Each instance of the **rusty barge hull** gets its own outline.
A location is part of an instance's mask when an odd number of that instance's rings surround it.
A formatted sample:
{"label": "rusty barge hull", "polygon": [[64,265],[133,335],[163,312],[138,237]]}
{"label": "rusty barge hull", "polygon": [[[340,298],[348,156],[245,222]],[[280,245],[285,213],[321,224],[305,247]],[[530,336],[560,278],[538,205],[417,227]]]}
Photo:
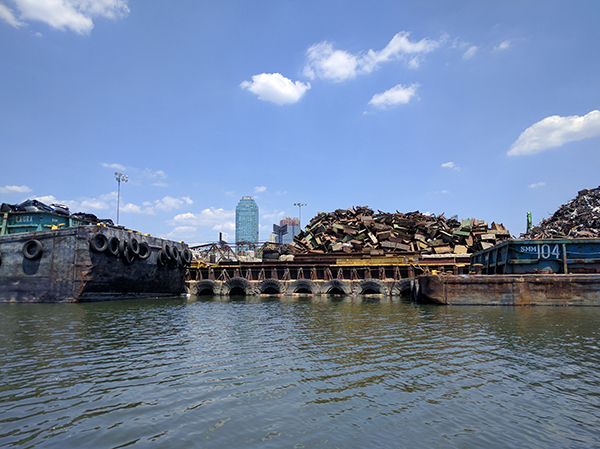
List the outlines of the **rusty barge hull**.
{"label": "rusty barge hull", "polygon": [[[178,295],[185,292],[185,265],[180,258],[171,256],[183,254],[187,247],[183,244],[128,231],[123,228],[89,225],[50,230],[4,235],[0,236],[0,302],[34,303],[41,302],[50,303],[95,301]],[[165,250],[167,246],[171,257],[166,257]],[[143,256],[136,252],[140,249],[144,251]],[[171,248],[178,248],[174,253]]]}
{"label": "rusty barge hull", "polygon": [[527,274],[525,275],[431,275],[420,276],[414,286],[414,296],[418,302],[451,305],[494,305],[517,306],[600,306],[600,274]]}

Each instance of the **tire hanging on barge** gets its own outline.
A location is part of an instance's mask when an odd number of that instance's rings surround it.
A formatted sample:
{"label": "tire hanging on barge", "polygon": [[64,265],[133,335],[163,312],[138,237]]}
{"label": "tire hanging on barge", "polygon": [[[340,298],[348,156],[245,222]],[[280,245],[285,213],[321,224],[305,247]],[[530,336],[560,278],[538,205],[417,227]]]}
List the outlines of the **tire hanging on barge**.
{"label": "tire hanging on barge", "polygon": [[40,241],[35,239],[31,239],[24,244],[22,250],[23,256],[27,259],[31,260],[35,260],[41,257],[43,253],[43,247]]}
{"label": "tire hanging on barge", "polygon": [[379,280],[375,279],[365,279],[358,282],[354,288],[352,295],[360,295],[375,294],[389,296],[389,290],[384,283]]}
{"label": "tire hanging on barge", "polygon": [[100,253],[106,251],[109,245],[109,240],[105,235],[101,233],[96,233],[90,240],[90,248],[95,252]]}

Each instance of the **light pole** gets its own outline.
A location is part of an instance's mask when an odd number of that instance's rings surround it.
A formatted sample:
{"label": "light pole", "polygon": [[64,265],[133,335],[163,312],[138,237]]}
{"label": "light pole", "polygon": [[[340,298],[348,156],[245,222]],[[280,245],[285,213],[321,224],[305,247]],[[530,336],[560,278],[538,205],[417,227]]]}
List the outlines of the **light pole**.
{"label": "light pole", "polygon": [[300,230],[302,229],[301,224],[301,207],[308,205],[305,203],[294,203],[294,206],[298,206],[299,208],[299,224]]}
{"label": "light pole", "polygon": [[128,181],[128,176],[118,172],[115,172],[115,176],[118,183],[118,194],[117,215],[117,226],[119,223],[119,219],[120,199],[120,186],[121,182],[123,182],[127,183]]}

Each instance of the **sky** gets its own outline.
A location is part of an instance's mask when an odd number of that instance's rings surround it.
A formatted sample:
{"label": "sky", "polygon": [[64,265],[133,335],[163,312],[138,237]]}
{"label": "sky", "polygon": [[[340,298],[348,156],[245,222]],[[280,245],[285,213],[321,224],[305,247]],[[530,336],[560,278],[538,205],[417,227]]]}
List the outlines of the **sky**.
{"label": "sky", "polygon": [[216,242],[221,231],[235,241],[235,206],[244,195],[254,196],[260,210],[260,241],[267,241],[273,225],[285,216],[301,217],[303,227],[318,213],[364,205],[381,212],[419,212],[502,223],[517,237],[525,230],[528,211],[535,225],[585,189],[600,186],[600,1],[462,1],[230,0],[160,2],[153,0],[0,0],[0,202],[14,204],[29,199],[67,205],[72,212],[85,212],[116,221],[118,184],[115,172],[129,177],[120,185],[119,222],[131,229],[192,244]]}

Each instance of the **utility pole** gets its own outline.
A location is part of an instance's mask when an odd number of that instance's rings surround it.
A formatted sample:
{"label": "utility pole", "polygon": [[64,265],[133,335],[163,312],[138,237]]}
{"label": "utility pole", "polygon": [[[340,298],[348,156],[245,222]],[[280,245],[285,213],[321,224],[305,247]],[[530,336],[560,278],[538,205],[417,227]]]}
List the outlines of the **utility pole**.
{"label": "utility pole", "polygon": [[298,206],[299,208],[299,224],[300,230],[302,229],[301,222],[301,209],[303,206],[307,206],[307,204],[305,203],[294,203],[294,206]]}
{"label": "utility pole", "polygon": [[117,215],[117,226],[119,223],[119,219],[120,199],[120,186],[121,182],[123,182],[127,183],[128,181],[128,176],[118,172],[115,172],[115,176],[118,183],[118,194]]}

